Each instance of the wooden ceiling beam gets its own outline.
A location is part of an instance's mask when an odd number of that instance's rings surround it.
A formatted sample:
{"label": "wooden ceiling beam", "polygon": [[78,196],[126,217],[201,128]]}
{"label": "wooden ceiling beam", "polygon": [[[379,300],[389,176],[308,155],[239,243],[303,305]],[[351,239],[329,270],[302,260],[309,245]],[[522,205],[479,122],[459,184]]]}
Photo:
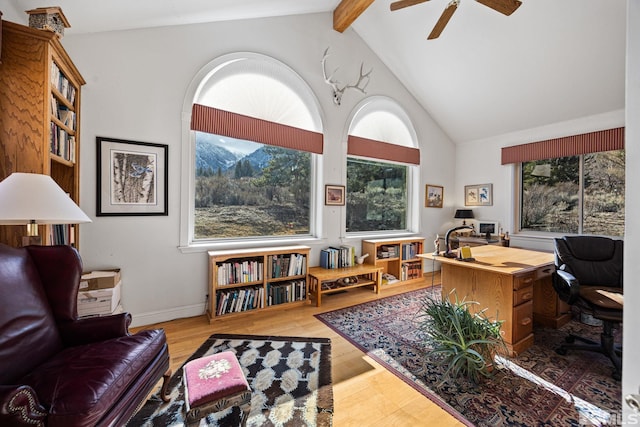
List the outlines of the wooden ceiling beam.
{"label": "wooden ceiling beam", "polygon": [[373,2],[375,0],[342,0],[333,13],[333,29],[341,33],[345,31]]}

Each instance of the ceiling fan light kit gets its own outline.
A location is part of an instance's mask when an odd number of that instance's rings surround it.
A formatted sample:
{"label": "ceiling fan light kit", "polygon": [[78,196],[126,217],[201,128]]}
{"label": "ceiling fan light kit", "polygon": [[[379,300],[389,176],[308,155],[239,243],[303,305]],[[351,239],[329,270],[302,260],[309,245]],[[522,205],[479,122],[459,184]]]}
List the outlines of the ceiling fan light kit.
{"label": "ceiling fan light kit", "polygon": [[[522,2],[519,0],[476,0],[477,2],[494,10],[504,15],[509,16],[518,9]],[[430,40],[439,37],[459,5],[460,0],[452,0],[447,6],[436,23],[432,31],[428,37]],[[390,10],[394,11],[426,2],[430,0],[400,0],[390,3]]]}

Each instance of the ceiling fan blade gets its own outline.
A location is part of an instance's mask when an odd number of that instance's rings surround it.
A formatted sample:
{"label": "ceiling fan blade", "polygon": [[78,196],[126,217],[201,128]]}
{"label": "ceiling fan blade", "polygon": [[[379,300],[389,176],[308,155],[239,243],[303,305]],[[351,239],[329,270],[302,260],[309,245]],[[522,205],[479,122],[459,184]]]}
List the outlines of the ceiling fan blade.
{"label": "ceiling fan blade", "polygon": [[452,1],[445,9],[428,37],[429,40],[439,37],[442,32],[450,19],[454,13],[457,9],[458,5],[457,1]]}
{"label": "ceiling fan blade", "polygon": [[517,0],[475,0],[478,2],[507,16],[511,15],[522,3],[521,1]]}
{"label": "ceiling fan blade", "polygon": [[428,1],[430,0],[399,0],[390,4],[390,10],[393,11],[407,7],[423,3]]}

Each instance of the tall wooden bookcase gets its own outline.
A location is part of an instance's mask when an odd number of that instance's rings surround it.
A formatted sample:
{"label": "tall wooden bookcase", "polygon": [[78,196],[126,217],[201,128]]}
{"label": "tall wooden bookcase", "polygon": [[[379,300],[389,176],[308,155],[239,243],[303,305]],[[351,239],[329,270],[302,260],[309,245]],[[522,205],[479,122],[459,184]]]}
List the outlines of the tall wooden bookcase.
{"label": "tall wooden bookcase", "polygon": [[[14,172],[49,174],[75,202],[79,203],[80,96],[80,90],[85,81],[60,43],[59,36],[54,32],[35,29],[7,21],[2,21],[2,46],[0,60],[0,181]],[[20,247],[25,226],[0,226],[0,242]],[[52,226],[40,226],[39,232],[45,244],[57,243],[52,237]],[[78,227],[69,227],[69,243],[78,242]]]}
{"label": "tall wooden bookcase", "polygon": [[308,303],[308,264],[310,247],[293,245],[267,248],[209,251],[209,296],[207,312],[210,323],[217,319],[226,318],[236,315],[244,315],[261,310],[294,306]]}
{"label": "tall wooden bookcase", "polygon": [[[383,288],[398,285],[402,285],[423,280],[423,271],[422,260],[416,256],[423,252],[424,242],[424,238],[399,238],[397,239],[375,239],[362,241],[362,255],[367,253],[370,255],[365,259],[365,263],[374,265],[383,268],[383,275],[382,284]],[[389,280],[388,275],[394,276],[395,280]]]}

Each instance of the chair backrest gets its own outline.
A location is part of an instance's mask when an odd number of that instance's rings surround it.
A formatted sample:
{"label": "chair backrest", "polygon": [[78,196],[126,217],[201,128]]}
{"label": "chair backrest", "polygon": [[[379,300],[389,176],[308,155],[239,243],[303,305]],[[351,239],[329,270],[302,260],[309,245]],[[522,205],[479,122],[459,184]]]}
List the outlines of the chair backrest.
{"label": "chair backrest", "polygon": [[556,266],[573,274],[582,286],[594,286],[623,287],[623,241],[599,236],[567,236],[555,239],[555,248]]}
{"label": "chair backrest", "polygon": [[[58,328],[58,320],[75,316],[81,264],[73,265],[73,261],[60,263],[61,256],[73,260],[75,251],[69,247],[44,247],[13,248],[0,243],[0,367],[0,384],[9,384],[25,375],[64,347]],[[78,281],[75,285],[75,295],[69,295],[73,290],[73,285],[66,284],[58,286],[59,277],[78,277]]]}

